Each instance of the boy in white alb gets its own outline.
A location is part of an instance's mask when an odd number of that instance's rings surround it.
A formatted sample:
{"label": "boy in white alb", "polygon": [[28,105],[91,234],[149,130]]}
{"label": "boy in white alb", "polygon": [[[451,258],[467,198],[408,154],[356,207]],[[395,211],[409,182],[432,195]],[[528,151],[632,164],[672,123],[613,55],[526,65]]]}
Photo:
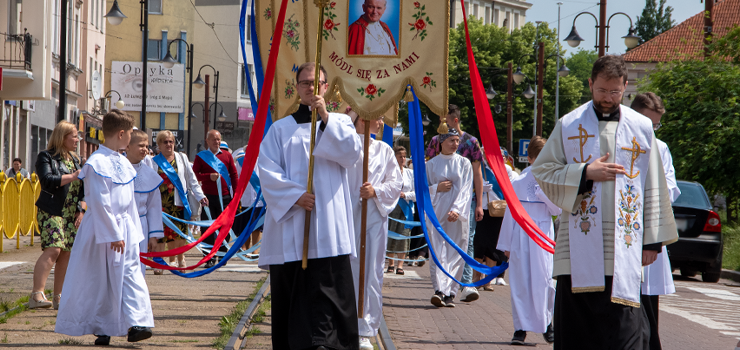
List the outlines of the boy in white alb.
{"label": "boy in white alb", "polygon": [[[509,258],[512,314],[515,331],[511,344],[523,346],[527,331],[542,333],[547,343],[554,343],[554,334],[552,326],[555,292],[555,285],[552,278],[553,256],[538,246],[514,220],[508,207],[501,228],[497,249],[503,252]],[[552,217],[560,214],[561,210],[549,200],[540,188],[531,172],[531,167],[527,167],[511,184],[524,208],[540,229],[548,237],[554,240],[554,229]],[[532,165],[547,141],[539,136],[534,136],[530,142],[528,149],[528,160]]]}
{"label": "boy in white alb", "polygon": [[[441,154],[433,158],[426,163],[426,169],[430,195],[434,210],[442,228],[451,239],[460,247],[464,249],[468,246],[470,209],[472,199],[473,175],[472,165],[468,159],[456,153],[460,140],[458,131],[451,128],[447,134],[440,134]],[[427,218],[431,248],[436,254],[442,267],[458,280],[462,277],[463,269],[465,264],[460,254],[451,247],[440,235]],[[435,293],[431,299],[431,303],[438,307],[454,307],[454,299],[459,290],[460,286],[438,269],[437,264],[430,264],[431,277]]]}
{"label": "boy in white alb", "polygon": [[113,110],[103,118],[104,144],[88,158],[79,175],[84,182],[89,215],[82,219],[70,259],[55,327],[55,332],[73,336],[92,334],[98,336],[95,345],[109,345],[111,336],[128,336],[129,343],[151,338],[154,324],[148,289],[139,262],[139,243],[144,239],[135,200],[134,188],[135,170],[128,160],[116,151],[127,147],[130,141],[133,124],[133,117]]}
{"label": "boy in white alb", "polygon": [[[136,171],[137,175],[134,181],[135,196],[135,200],[142,228],[145,239],[140,242],[139,246],[140,252],[145,253],[150,251],[154,251],[157,244],[157,240],[164,237],[162,218],[161,192],[157,191],[163,180],[152,168],[145,164],[144,160],[148,154],[148,135],[144,132],[140,130],[133,130],[131,140],[126,150],[127,157]],[[141,262],[141,271],[145,276],[146,266]],[[160,275],[162,274],[162,270],[155,268],[154,273]]]}
{"label": "boy in white alb", "polygon": [[[358,159],[353,168],[348,169],[348,174],[354,219],[354,230],[357,258],[351,260],[356,299],[359,300],[359,287],[360,275],[361,217],[362,199],[367,200],[366,249],[365,255],[363,315],[358,318],[358,326],[360,338],[360,350],[369,350],[374,349],[368,338],[376,336],[382,319],[382,294],[383,274],[388,235],[388,216],[396,206],[400,196],[403,180],[393,150],[384,142],[370,139],[367,182],[363,183],[363,168],[364,154]],[[364,121],[353,112],[348,113],[354,119],[354,126],[364,143],[365,123],[370,123],[370,132],[376,134],[382,124],[382,120]]]}

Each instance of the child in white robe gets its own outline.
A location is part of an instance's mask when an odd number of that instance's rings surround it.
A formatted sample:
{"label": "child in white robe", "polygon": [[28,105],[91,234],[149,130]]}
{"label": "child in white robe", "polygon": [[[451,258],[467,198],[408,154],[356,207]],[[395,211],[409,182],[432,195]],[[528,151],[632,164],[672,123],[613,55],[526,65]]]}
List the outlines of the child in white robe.
{"label": "child in white robe", "polygon": [[[363,183],[363,165],[364,153],[357,161],[354,167],[348,169],[348,174],[354,219],[354,229],[357,257],[351,260],[351,265],[354,282],[356,300],[359,300],[359,284],[361,229],[361,217],[362,199],[367,199],[367,214],[366,235],[363,315],[358,318],[358,326],[360,338],[360,350],[368,350],[373,348],[368,338],[376,336],[382,319],[382,290],[384,266],[388,236],[388,216],[395,208],[399,199],[403,181],[393,150],[384,142],[370,139],[368,166],[368,181]],[[376,133],[382,124],[382,120],[364,121],[351,111],[349,115],[354,118],[354,124],[362,141],[365,137],[364,133],[365,123],[370,123],[370,133]]]}
{"label": "child in white robe", "polygon": [[[503,252],[509,259],[512,314],[515,331],[511,344],[523,345],[527,331],[542,333],[548,343],[554,343],[554,332],[551,324],[554,310],[555,286],[552,276],[553,266],[553,255],[540,248],[514,220],[508,207],[501,228],[497,249]],[[554,229],[552,217],[561,213],[561,209],[552,203],[540,188],[529,167],[512,181],[512,185],[523,207],[544,234],[554,241]],[[528,149],[528,162],[532,164],[547,141],[536,135],[530,142]]]}
{"label": "child in white robe", "polygon": [[[470,207],[472,199],[473,173],[470,161],[456,153],[460,140],[458,132],[454,129],[450,129],[448,134],[439,135],[441,146],[441,154],[433,158],[426,163],[426,169],[430,195],[436,216],[442,228],[451,239],[462,249],[468,248]],[[462,276],[465,263],[461,255],[446,242],[427,218],[427,226],[431,245],[442,267],[459,281]],[[434,262],[430,267],[431,278],[435,292],[431,299],[431,303],[438,307],[454,307],[454,299],[459,290],[460,286],[438,269]]]}
{"label": "child in white robe", "polygon": [[134,182],[136,172],[128,160],[115,150],[124,149],[129,143],[133,125],[133,117],[114,110],[103,118],[104,144],[88,158],[79,175],[84,182],[89,215],[82,219],[71,255],[54,332],[75,336],[94,334],[98,336],[95,345],[109,345],[111,336],[128,336],[129,343],[151,338],[154,324],[148,289],[140,269],[139,256],[139,243],[144,239],[134,196]]}
{"label": "child in white robe", "polygon": [[[131,137],[131,140],[126,150],[127,157],[136,171],[137,175],[134,181],[135,195],[135,199],[142,228],[142,232],[146,238],[139,243],[140,252],[145,253],[151,251],[156,251],[157,240],[164,237],[162,218],[161,192],[157,191],[164,180],[152,168],[145,164],[144,160],[148,154],[148,135],[144,132],[140,130],[134,130]],[[144,276],[146,271],[146,266],[141,262],[141,271]],[[160,269],[155,269],[153,274],[160,275],[164,272]]]}

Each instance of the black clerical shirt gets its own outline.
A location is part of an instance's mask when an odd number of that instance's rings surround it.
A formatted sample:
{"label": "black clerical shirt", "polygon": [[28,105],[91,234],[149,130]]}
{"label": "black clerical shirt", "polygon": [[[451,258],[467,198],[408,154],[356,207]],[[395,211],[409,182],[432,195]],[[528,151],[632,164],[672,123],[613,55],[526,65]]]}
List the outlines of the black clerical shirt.
{"label": "black clerical shirt", "polygon": [[[312,113],[308,105],[300,104],[298,111],[292,114],[292,115],[296,122],[298,124],[311,123]],[[320,120],[319,129],[323,132],[326,126],[326,125],[323,121],[323,119],[319,119]]]}

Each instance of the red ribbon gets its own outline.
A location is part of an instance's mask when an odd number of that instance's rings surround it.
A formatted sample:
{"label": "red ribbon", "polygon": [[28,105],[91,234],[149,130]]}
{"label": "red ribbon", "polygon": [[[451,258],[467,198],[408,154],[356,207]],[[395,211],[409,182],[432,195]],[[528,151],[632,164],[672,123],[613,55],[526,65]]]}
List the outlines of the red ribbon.
{"label": "red ribbon", "polygon": [[544,234],[534,222],[522,206],[508,178],[502,158],[499,154],[500,146],[492,116],[489,102],[486,95],[475,60],[469,34],[465,5],[465,1],[461,2],[463,15],[467,48],[467,55],[476,114],[478,119],[481,139],[485,149],[490,150],[486,154],[486,158],[492,166],[492,170],[498,180],[512,216],[534,242],[546,251],[553,254],[555,242]]}
{"label": "red ribbon", "polygon": [[[193,269],[208,261],[217,253],[219,248],[232,227],[240,200],[232,200],[222,213],[199,239],[182,247],[162,252],[141,253],[141,261],[152,268],[172,270],[188,270]],[[245,153],[244,163],[233,199],[241,198],[252,174],[258,157],[268,110],[271,92],[273,85],[278,55],[280,47],[288,0],[282,0],[281,6],[272,38],[274,42],[272,43],[263,88],[261,92],[256,117]],[[216,231],[220,231],[209,254],[192,266],[181,268],[159,264],[143,257],[164,257],[178,255],[186,252],[194,247]]]}

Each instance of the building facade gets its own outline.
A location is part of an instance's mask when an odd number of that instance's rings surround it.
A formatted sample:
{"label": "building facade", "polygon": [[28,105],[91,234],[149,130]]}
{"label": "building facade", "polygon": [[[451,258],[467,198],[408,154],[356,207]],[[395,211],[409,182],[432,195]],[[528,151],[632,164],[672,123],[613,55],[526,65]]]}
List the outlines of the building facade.
{"label": "building facade", "polygon": [[[520,29],[526,22],[526,12],[533,4],[520,0],[469,0],[465,1],[467,16],[472,16],[483,20],[484,24],[493,24],[502,27],[508,28],[509,31],[516,29]],[[456,28],[458,24],[463,23],[463,16],[461,0],[453,0],[454,7],[451,8],[451,27]]]}

